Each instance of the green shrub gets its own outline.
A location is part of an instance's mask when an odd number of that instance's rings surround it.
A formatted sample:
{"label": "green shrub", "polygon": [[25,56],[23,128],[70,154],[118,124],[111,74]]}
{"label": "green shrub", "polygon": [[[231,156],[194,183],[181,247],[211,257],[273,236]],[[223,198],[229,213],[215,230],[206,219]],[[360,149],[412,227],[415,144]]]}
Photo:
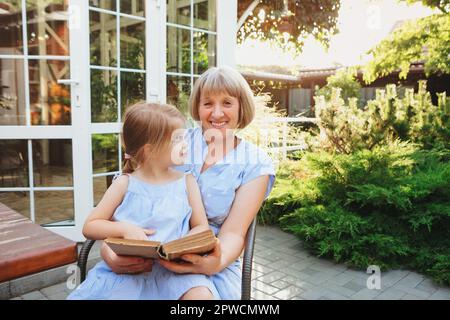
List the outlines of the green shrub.
{"label": "green shrub", "polygon": [[439,282],[450,284],[450,193],[450,164],[448,160],[450,152],[443,150],[421,150],[418,145],[397,141],[389,144],[375,147],[371,150],[362,150],[349,154],[332,154],[324,152],[309,153],[298,161],[285,163],[280,167],[277,185],[273,194],[268,200],[264,209],[266,221],[279,222],[282,228],[299,236],[315,254],[364,269],[373,264],[378,265],[384,270],[395,267],[404,266],[410,267],[429,275]]}

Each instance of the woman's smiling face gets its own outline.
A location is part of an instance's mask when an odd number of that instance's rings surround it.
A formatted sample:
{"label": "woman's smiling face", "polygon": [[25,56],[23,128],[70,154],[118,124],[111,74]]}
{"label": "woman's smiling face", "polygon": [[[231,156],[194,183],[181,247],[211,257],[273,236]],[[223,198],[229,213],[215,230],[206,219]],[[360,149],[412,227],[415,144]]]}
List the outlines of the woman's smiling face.
{"label": "woman's smiling face", "polygon": [[238,98],[232,96],[225,92],[216,93],[216,92],[212,93],[201,94],[198,109],[199,119],[201,123],[203,130],[214,129],[219,130],[225,137],[227,134],[227,130],[231,130],[233,132],[238,127],[239,119],[239,111],[240,107]]}

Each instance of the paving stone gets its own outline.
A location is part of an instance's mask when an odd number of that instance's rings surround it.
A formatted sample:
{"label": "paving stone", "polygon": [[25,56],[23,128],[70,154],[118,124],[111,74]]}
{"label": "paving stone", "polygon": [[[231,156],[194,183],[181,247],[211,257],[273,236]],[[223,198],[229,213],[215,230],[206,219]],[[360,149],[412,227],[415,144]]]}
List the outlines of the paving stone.
{"label": "paving stone", "polygon": [[342,286],[337,285],[331,282],[328,281],[321,284],[321,287],[336,294],[339,294],[344,296],[348,298],[352,297],[357,291],[352,289],[347,288]]}
{"label": "paving stone", "polygon": [[253,258],[253,262],[256,263],[260,264],[261,265],[267,265],[272,262],[271,261],[266,259],[259,256],[254,256]]}
{"label": "paving stone", "polygon": [[395,284],[395,286],[398,285],[414,288],[423,281],[425,277],[422,275],[415,273],[412,272],[410,273]]}
{"label": "paving stone", "polygon": [[267,266],[275,270],[278,270],[285,267],[292,266],[293,264],[291,262],[282,260],[278,260],[280,261],[272,262]]}
{"label": "paving stone", "polygon": [[318,287],[313,289],[307,290],[299,296],[307,300],[316,300],[322,297],[325,297],[326,295],[331,293],[330,291],[324,288],[322,288]]}
{"label": "paving stone", "polygon": [[353,295],[351,298],[355,300],[371,300],[382,293],[382,290],[363,288],[365,289],[362,289]]}
{"label": "paving stone", "polygon": [[278,300],[277,298],[271,295],[265,293],[261,291],[257,290],[253,289],[255,290],[252,290],[252,294],[251,296],[253,300]]}
{"label": "paving stone", "polygon": [[390,288],[394,288],[402,291],[408,294],[412,295],[425,299],[429,298],[431,295],[431,293],[427,291],[421,290],[416,288],[412,288],[408,286],[403,285],[399,283]]}
{"label": "paving stone", "polygon": [[36,300],[40,298],[45,298],[45,296],[39,291],[35,291],[28,293],[21,296],[22,299],[25,300]]}
{"label": "paving stone", "polygon": [[275,297],[280,299],[283,300],[288,300],[294,297],[303,293],[303,290],[297,287],[293,286],[289,286],[289,287],[283,289],[274,294]]}
{"label": "paving stone", "polygon": [[273,282],[274,281],[285,278],[287,275],[284,273],[280,271],[274,271],[272,272],[263,274],[261,277],[258,277],[258,280],[269,284]]}
{"label": "paving stone", "polygon": [[344,273],[340,273],[340,274],[334,276],[327,281],[329,281],[334,283],[338,285],[343,285],[347,283],[352,280],[355,281],[356,281],[362,285],[364,283],[365,285],[365,282],[360,279],[356,279]]}
{"label": "paving stone", "polygon": [[57,294],[49,295],[48,298],[50,300],[65,300],[69,294],[68,293],[63,291],[64,292],[55,293]]}
{"label": "paving stone", "polygon": [[425,279],[415,288],[417,289],[428,292],[431,294],[432,294],[437,291],[440,287],[431,280],[429,279]]}
{"label": "paving stone", "polygon": [[41,289],[40,291],[46,296],[54,295],[54,294],[62,292],[70,292],[71,290],[67,288],[67,284],[65,282],[56,285]]}
{"label": "paving stone", "polygon": [[291,285],[289,282],[282,280],[277,280],[272,282],[271,281],[271,285],[277,288],[282,289],[283,289]]}
{"label": "paving stone", "polygon": [[347,288],[353,291],[357,292],[365,288],[367,288],[366,284],[363,285],[361,282],[361,281],[356,280],[352,280],[342,286],[346,288]]}
{"label": "paving stone", "polygon": [[407,294],[400,299],[402,300],[423,300],[423,298],[415,296],[410,294]]}
{"label": "paving stone", "polygon": [[17,297],[9,299],[10,300],[23,300],[22,297]]}
{"label": "paving stone", "polygon": [[394,285],[402,279],[406,277],[410,272],[405,270],[392,270],[390,271],[381,273],[381,284],[382,288],[385,287],[390,287]]}
{"label": "paving stone", "polygon": [[277,288],[261,281],[257,280],[256,280],[252,282],[252,287],[267,294],[271,295],[280,290]]}
{"label": "paving stone", "polygon": [[450,289],[445,288],[440,288],[427,299],[432,300],[450,300]]}
{"label": "paving stone", "polygon": [[398,300],[407,294],[405,292],[394,288],[390,288],[385,291],[382,292],[374,299],[379,300]]}

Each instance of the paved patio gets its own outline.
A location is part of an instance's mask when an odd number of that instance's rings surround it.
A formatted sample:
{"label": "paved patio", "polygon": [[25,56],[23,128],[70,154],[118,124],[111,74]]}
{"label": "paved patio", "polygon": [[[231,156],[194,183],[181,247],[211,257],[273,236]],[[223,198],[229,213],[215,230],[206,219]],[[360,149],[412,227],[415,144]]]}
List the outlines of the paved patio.
{"label": "paved patio", "polygon": [[[370,275],[362,271],[351,270],[345,266],[312,256],[302,247],[302,242],[292,235],[284,232],[275,227],[258,226],[254,259],[252,299],[313,300],[317,299],[346,300],[350,299],[415,300],[450,300],[450,288],[435,285],[431,280],[417,273],[404,270],[397,270],[381,273],[381,288],[371,290],[367,288],[366,282]],[[22,295],[12,299],[51,300],[65,299],[70,292],[65,283],[61,283],[56,285]]]}

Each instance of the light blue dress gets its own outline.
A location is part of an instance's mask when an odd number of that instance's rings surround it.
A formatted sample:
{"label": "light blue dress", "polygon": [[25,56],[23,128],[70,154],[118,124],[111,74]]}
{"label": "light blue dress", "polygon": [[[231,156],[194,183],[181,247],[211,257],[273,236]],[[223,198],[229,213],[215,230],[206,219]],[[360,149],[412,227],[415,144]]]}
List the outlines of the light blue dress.
{"label": "light blue dress", "polygon": [[[114,221],[123,221],[135,224],[143,228],[156,230],[155,234],[148,236],[149,240],[165,242],[179,238],[187,234],[189,230],[189,222],[192,212],[188,200],[186,186],[186,175],[176,181],[160,185],[150,184],[128,174],[129,178],[128,189],[122,202],[116,210],[113,217]],[[176,274],[164,268],[158,263],[154,264],[151,272],[134,275],[123,274],[119,275],[114,273],[105,262],[101,261],[89,272],[85,281],[67,297],[71,300],[88,299],[111,299],[118,300],[122,299],[139,300],[158,299],[173,300],[178,299],[191,288],[201,286],[208,287],[218,300],[219,296],[211,280],[206,275],[186,274]]]}
{"label": "light blue dress", "polygon": [[[174,168],[184,172],[190,172],[197,179],[210,225],[217,235],[230,210],[235,197],[236,190],[241,186],[262,175],[268,175],[270,178],[265,197],[266,199],[272,190],[275,178],[275,171],[272,160],[263,150],[251,143],[243,140],[221,160],[202,173],[200,173],[208,152],[207,145],[200,128],[187,129],[186,140],[188,144],[187,160],[185,164]],[[213,282],[219,294],[221,299],[240,299],[241,291],[241,263],[238,258],[236,261],[219,273],[209,277]]]}

